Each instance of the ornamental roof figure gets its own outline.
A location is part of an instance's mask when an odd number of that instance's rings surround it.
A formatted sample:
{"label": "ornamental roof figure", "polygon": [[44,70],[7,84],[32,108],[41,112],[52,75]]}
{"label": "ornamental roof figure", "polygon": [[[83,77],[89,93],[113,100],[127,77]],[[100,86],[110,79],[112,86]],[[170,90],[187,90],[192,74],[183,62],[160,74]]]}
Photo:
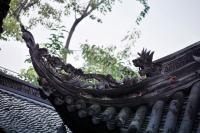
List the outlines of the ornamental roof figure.
{"label": "ornamental roof figure", "polygon": [[[139,81],[133,80],[133,83],[125,82],[118,82],[109,76],[97,74],[87,74],[82,71],[64,63],[61,65],[52,65],[47,58],[51,58],[51,56],[40,54],[40,47],[29,47],[29,49],[33,65],[40,78],[40,86],[41,84],[40,94],[47,98],[61,117],[64,123],[75,133],[119,133],[146,132],[150,133],[165,132],[163,133],[172,132],[186,133],[193,132],[200,132],[199,116],[200,88],[200,69],[199,71],[200,41],[194,44],[172,54],[152,62],[153,52],[143,50],[139,58],[134,61],[141,69],[147,78]],[[85,83],[87,79],[94,79],[98,81],[98,83],[90,84]],[[97,84],[103,86],[105,86],[100,89],[95,88]],[[61,72],[65,66],[66,73],[61,73]],[[136,61],[140,62],[145,61],[142,65]],[[32,46],[36,46],[35,44],[31,44]],[[66,68],[70,66],[70,70]]]}

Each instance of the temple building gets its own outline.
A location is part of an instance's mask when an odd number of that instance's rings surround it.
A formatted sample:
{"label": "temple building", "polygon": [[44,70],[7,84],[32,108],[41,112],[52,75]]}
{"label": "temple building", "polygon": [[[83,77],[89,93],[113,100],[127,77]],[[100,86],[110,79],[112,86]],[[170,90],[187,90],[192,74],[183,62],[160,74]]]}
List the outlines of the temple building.
{"label": "temple building", "polygon": [[160,59],[153,61],[153,52],[143,49],[138,58],[133,60],[133,64],[138,67],[140,76],[146,78],[134,77],[129,78],[125,77],[119,81],[114,79],[111,75],[105,75],[93,73],[86,73],[80,69],[77,69],[70,64],[66,64],[59,58],[49,54],[48,49],[42,48],[36,43],[31,32],[27,31],[21,23],[21,30],[23,34],[23,38],[29,50],[33,66],[39,76],[39,86],[35,86],[1,72],[0,77],[0,131],[10,133],[10,132],[25,133],[62,133],[66,132],[81,133],[200,133],[200,42],[195,43],[187,47]]}
{"label": "temple building", "polygon": [[[148,75],[146,79],[138,80],[134,79],[130,79],[120,82],[116,81],[108,75],[86,74],[80,70],[68,64],[63,64],[62,69],[71,74],[65,75],[63,80],[64,85],[57,81],[64,76],[59,72],[61,65],[57,58],[49,55],[36,52],[39,56],[33,54],[38,61],[47,58],[44,66],[39,67],[33,62],[36,70],[40,76],[40,83],[41,87],[35,86],[7,74],[0,72],[0,128],[1,132],[37,133],[42,132],[63,133],[67,132],[80,133],[86,133],[90,132],[101,133],[174,133],[200,133],[200,110],[199,106],[200,98],[200,57],[200,42],[198,42],[172,54],[152,62],[153,53],[144,49],[140,54],[139,52],[140,57],[132,61],[137,66],[142,67],[141,60],[147,59],[148,62],[143,63],[143,69],[140,69],[139,73]],[[99,83],[105,84],[106,82],[107,87],[99,89],[97,85],[88,84],[82,79],[98,79]],[[40,50],[37,45],[32,52]],[[45,70],[39,71],[45,66]],[[67,127],[71,129],[70,131]]]}

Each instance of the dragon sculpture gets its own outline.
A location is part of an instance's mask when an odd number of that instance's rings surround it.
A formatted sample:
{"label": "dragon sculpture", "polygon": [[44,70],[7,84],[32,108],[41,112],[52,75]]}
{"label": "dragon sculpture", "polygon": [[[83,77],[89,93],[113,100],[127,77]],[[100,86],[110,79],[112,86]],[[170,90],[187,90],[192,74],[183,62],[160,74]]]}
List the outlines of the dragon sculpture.
{"label": "dragon sculpture", "polygon": [[161,69],[160,65],[159,65],[155,63],[153,63],[153,56],[154,52],[148,51],[146,50],[148,49],[143,49],[141,53],[138,53],[139,57],[137,59],[133,60],[133,62],[134,66],[139,67],[139,74],[142,76],[152,77],[153,76],[159,75],[161,71]]}
{"label": "dragon sculpture", "polygon": [[[81,69],[77,69],[70,64],[66,64],[59,58],[49,54],[47,49],[43,48],[39,48],[39,45],[35,43],[35,41],[31,33],[21,26],[24,39],[29,50],[33,66],[39,76],[39,83],[42,87],[41,92],[44,98],[48,98],[60,115],[63,120],[73,132],[89,132],[93,131],[98,132],[107,132],[104,126],[100,125],[99,131],[89,124],[87,123],[99,124],[101,120],[105,122],[108,129],[113,129],[113,125],[117,125],[119,127],[125,124],[129,116],[134,108],[143,105],[150,107],[158,100],[166,101],[173,97],[176,92],[186,92],[190,86],[199,81],[199,71],[197,71],[199,66],[193,57],[195,55],[196,61],[200,54],[199,49],[194,51],[192,47],[188,52],[182,51],[177,54],[152,62],[154,52],[143,49],[141,53],[138,53],[139,57],[133,61],[134,65],[140,68],[139,73],[142,75],[146,75],[147,79],[139,80],[136,78],[127,78],[120,81],[115,80],[111,75],[91,74],[84,73]],[[135,125],[134,132],[141,128],[139,125]],[[117,130],[113,130],[113,133],[120,132]],[[86,119],[78,119],[77,116]],[[128,128],[132,131],[132,126]],[[92,118],[85,117],[89,115]],[[142,111],[146,110],[144,107]]]}

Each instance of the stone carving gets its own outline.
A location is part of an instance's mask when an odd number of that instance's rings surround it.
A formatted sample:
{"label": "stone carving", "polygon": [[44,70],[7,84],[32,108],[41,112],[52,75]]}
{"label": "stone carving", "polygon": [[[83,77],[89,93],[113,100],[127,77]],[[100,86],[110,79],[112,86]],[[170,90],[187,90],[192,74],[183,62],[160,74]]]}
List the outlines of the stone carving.
{"label": "stone carving", "polygon": [[139,73],[141,76],[145,76],[146,75],[148,77],[150,77],[160,74],[161,68],[159,64],[156,64],[152,62],[154,52],[148,51],[146,50],[148,49],[143,49],[141,53],[138,53],[139,57],[138,58],[133,60],[133,64],[137,67],[139,67]]}
{"label": "stone carving", "polygon": [[[61,115],[62,118],[73,132],[96,132],[100,133],[105,132],[109,132],[105,129],[100,127],[98,129],[94,126],[85,121],[87,119],[80,119],[88,115],[92,117],[92,123],[97,124],[103,121],[105,122],[107,129],[111,130],[115,133],[116,126],[122,127],[126,122],[132,113],[128,108],[137,107],[142,105],[147,106],[140,110],[139,110],[130,127],[129,126],[129,131],[140,131],[142,121],[138,121],[138,118],[143,119],[146,114],[146,108],[147,107],[152,105],[158,101],[162,101],[158,108],[163,109],[163,103],[173,96],[176,92],[183,91],[188,92],[188,89],[195,83],[199,81],[199,76],[196,72],[199,67],[195,61],[191,60],[186,64],[180,65],[176,71],[161,73],[161,64],[162,66],[162,71],[165,64],[169,64],[187,54],[186,50],[189,52],[194,50],[194,46],[190,47],[183,51],[176,53],[172,56],[165,57],[165,58],[156,62],[156,63],[152,61],[154,52],[143,49],[141,53],[138,53],[139,57],[133,61],[134,65],[140,69],[139,71],[140,75],[147,75],[146,79],[139,80],[132,77],[126,77],[120,81],[115,80],[111,75],[105,75],[93,73],[86,74],[81,69],[77,69],[70,64],[66,64],[60,59],[48,54],[47,50],[39,48],[30,32],[26,30],[22,31],[30,53],[33,65],[40,78],[40,84],[42,87],[42,92],[45,97],[49,99],[52,104]],[[154,124],[158,125],[159,118],[153,116],[147,131],[151,131]],[[142,117],[138,117],[138,115],[142,115]]]}

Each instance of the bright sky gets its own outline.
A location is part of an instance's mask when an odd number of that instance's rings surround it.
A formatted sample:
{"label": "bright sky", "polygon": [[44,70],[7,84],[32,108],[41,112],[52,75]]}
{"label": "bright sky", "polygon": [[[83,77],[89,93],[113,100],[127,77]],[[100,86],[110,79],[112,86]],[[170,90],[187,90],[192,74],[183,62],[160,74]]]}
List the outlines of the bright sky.
{"label": "bright sky", "polygon": [[[142,22],[139,28],[142,33],[140,38],[135,45],[133,52],[135,54],[140,51],[144,48],[155,51],[154,59],[160,58],[187,46],[200,40],[200,33],[199,29],[200,19],[200,7],[199,9],[200,1],[198,0],[152,0],[148,2],[150,6],[150,11],[146,18]],[[125,0],[120,4],[115,5],[112,12],[102,17],[103,23],[101,24],[95,22],[87,19],[80,23],[77,28],[71,42],[70,49],[79,49],[80,43],[86,40],[91,43],[99,45],[115,45],[120,48],[121,41],[128,31],[134,28],[135,24],[135,20],[139,13],[141,9],[141,4],[135,0]],[[14,41],[4,42],[0,41],[0,49],[1,47],[0,56],[0,66],[19,72],[21,68],[25,68],[28,66],[23,62],[28,54],[28,50],[24,44]],[[38,27],[32,31],[35,38],[36,42],[44,42],[48,37],[48,32],[40,27]],[[66,18],[65,23],[66,27],[70,27],[72,21]],[[80,64],[81,61],[73,60],[71,58],[70,62],[74,65]]]}

